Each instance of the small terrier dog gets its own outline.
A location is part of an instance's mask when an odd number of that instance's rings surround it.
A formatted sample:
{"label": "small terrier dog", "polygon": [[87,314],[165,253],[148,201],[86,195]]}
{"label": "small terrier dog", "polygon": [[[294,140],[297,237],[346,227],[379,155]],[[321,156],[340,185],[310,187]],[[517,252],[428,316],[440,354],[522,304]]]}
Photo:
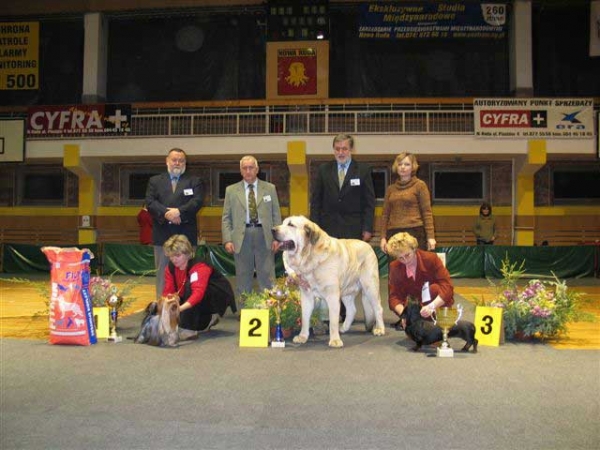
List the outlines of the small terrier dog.
{"label": "small terrier dog", "polygon": [[135,339],[135,343],[145,343],[149,345],[165,347],[177,347],[179,340],[179,320],[180,316],[179,301],[179,297],[175,294],[171,294],[162,298],[157,302],[152,302],[147,305],[146,310],[146,315],[143,319],[140,332]]}
{"label": "small terrier dog", "polygon": [[[422,318],[420,314],[421,307],[419,303],[409,302],[403,312],[401,318],[406,319],[405,331],[407,336],[417,344],[412,350],[416,352],[424,345],[429,345],[443,340],[443,332],[441,328],[433,323]],[[473,353],[477,353],[478,340],[475,337],[475,327],[473,323],[464,320],[460,320],[448,331],[448,337],[459,337],[467,342],[461,350],[461,352],[468,352],[473,345]]]}

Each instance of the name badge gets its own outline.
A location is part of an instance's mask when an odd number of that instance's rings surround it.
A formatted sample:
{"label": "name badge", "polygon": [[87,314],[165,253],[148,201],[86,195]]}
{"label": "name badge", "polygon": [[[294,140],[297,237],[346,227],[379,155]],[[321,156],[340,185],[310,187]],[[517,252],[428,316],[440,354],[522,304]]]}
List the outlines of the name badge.
{"label": "name badge", "polygon": [[425,282],[422,288],[421,298],[422,302],[423,303],[427,303],[431,301],[432,300],[430,295],[429,286],[429,282]]}
{"label": "name badge", "polygon": [[263,201],[265,202],[269,202],[271,201],[271,197],[270,195],[266,195],[263,197]]}
{"label": "name badge", "polygon": [[189,196],[193,195],[193,189],[189,188],[185,189],[184,188],[184,192],[183,190],[185,196]]}
{"label": "name badge", "polygon": [[198,274],[197,272],[193,272],[190,276],[190,283],[192,283],[196,281],[198,281]]}
{"label": "name badge", "polygon": [[350,185],[353,186],[360,186],[360,179],[358,178],[356,179],[351,179],[350,181]]}

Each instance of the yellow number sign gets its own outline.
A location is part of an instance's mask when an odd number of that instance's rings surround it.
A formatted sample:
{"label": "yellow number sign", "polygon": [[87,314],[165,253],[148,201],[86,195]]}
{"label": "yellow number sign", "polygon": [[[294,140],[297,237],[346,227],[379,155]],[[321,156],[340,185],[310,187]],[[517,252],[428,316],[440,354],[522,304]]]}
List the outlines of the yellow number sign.
{"label": "yellow number sign", "polygon": [[269,324],[269,309],[241,309],[240,330],[240,347],[268,347],[268,342],[270,329]]}
{"label": "yellow number sign", "polygon": [[475,327],[475,336],[478,340],[480,345],[495,346],[499,346],[501,337],[502,326],[502,317],[503,309],[495,307],[487,307],[477,306],[475,313],[475,319],[474,323]]}

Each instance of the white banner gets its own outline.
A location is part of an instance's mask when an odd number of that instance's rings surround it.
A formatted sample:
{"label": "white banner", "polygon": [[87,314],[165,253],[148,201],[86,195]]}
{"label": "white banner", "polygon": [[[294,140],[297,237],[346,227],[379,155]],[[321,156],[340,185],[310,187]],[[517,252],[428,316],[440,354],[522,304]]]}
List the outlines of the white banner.
{"label": "white banner", "polygon": [[590,44],[589,53],[591,57],[600,56],[600,0],[593,0],[590,4]]}
{"label": "white banner", "polygon": [[475,136],[482,138],[570,139],[594,138],[593,99],[588,98],[484,98],[474,100],[474,120]]}

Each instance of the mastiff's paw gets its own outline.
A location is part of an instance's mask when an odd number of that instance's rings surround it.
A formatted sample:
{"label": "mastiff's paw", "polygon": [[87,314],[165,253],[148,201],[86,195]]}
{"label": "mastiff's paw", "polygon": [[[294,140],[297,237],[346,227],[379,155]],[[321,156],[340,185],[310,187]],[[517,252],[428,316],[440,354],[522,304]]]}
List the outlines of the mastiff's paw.
{"label": "mastiff's paw", "polygon": [[293,343],[299,344],[303,344],[307,342],[308,338],[308,336],[304,336],[300,334],[299,334],[293,338]]}
{"label": "mastiff's paw", "polygon": [[385,335],[385,328],[375,327],[374,327],[372,331],[373,335],[376,336],[381,336]]}
{"label": "mastiff's paw", "polygon": [[331,339],[329,342],[329,347],[337,348],[341,348],[343,347],[343,343],[341,339]]}

